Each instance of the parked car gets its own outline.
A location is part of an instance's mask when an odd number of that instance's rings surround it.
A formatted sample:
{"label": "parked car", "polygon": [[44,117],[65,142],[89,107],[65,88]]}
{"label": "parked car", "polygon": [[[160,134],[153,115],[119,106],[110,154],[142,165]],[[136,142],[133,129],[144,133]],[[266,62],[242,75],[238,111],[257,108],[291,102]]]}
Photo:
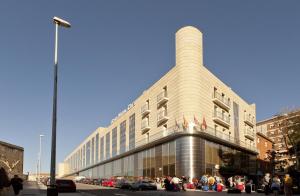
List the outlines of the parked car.
{"label": "parked car", "polygon": [[102,185],[102,183],[103,179],[93,179],[92,182],[93,185]]}
{"label": "parked car", "polygon": [[134,181],[126,179],[120,179],[122,180],[117,180],[115,184],[116,189],[117,188],[124,189],[129,189],[129,188],[134,182]]}
{"label": "parked car", "polygon": [[76,176],[74,179],[74,181],[78,183],[81,182],[85,179],[87,178],[84,176]]}
{"label": "parked car", "polygon": [[51,179],[49,177],[45,177],[42,182],[46,187],[48,185],[48,181]]}
{"label": "parked car", "polygon": [[87,184],[92,184],[92,180],[88,178],[84,178],[86,179],[83,179],[82,183]]}
{"label": "parked car", "polygon": [[131,184],[130,183],[129,189],[134,190],[141,190],[139,191],[146,190],[157,190],[157,186],[155,182],[148,180],[140,180],[135,182]]}
{"label": "parked car", "polygon": [[56,179],[56,184],[58,192],[76,192],[76,186],[73,180],[65,179]]}
{"label": "parked car", "polygon": [[102,186],[109,187],[114,187],[116,182],[114,179],[107,179],[102,181]]}

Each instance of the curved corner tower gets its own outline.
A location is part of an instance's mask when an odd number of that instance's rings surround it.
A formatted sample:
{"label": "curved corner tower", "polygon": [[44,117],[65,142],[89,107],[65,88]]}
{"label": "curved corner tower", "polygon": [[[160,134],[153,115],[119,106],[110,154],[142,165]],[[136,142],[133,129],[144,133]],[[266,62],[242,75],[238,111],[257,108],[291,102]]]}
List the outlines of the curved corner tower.
{"label": "curved corner tower", "polygon": [[[199,116],[201,109],[201,90],[200,86],[201,78],[201,68],[203,65],[203,57],[202,34],[196,27],[188,26],[178,30],[176,34],[176,67],[178,75],[177,76],[177,90],[178,102],[176,116],[177,119],[183,119],[183,115],[188,122],[193,122],[194,115]],[[204,172],[204,140],[200,138],[191,136],[180,137],[176,142],[176,175],[187,175],[192,178]]]}

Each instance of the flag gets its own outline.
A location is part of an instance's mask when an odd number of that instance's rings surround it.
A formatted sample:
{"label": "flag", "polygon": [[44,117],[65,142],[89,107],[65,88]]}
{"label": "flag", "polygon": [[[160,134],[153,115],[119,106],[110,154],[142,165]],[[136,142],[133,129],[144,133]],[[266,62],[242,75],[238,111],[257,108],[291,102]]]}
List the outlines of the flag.
{"label": "flag", "polygon": [[183,128],[186,129],[188,128],[188,123],[184,115],[183,116]]}
{"label": "flag", "polygon": [[207,128],[207,123],[206,125],[205,117],[203,117],[203,121],[201,125],[201,130],[206,130]]}
{"label": "flag", "polygon": [[194,114],[194,123],[199,126],[200,126],[200,123]]}

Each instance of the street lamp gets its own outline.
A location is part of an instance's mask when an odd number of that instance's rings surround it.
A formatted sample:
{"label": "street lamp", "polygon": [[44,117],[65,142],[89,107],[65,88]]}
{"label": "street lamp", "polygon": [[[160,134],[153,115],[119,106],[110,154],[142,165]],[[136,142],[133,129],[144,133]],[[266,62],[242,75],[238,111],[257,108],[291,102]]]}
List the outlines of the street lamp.
{"label": "street lamp", "polygon": [[39,146],[39,152],[38,165],[38,169],[39,167],[38,172],[38,180],[40,181],[38,181],[40,184],[41,176],[40,178],[41,170],[41,150],[42,146],[41,148],[42,144],[42,137],[44,137],[44,135],[40,134],[42,135],[39,135],[40,138],[39,143],[40,141]]}
{"label": "street lamp", "polygon": [[55,43],[54,64],[54,86],[53,103],[52,124],[52,131],[51,152],[51,156],[50,177],[50,185],[47,189],[47,195],[50,196],[57,196],[58,194],[57,189],[55,185],[56,155],[56,128],[57,108],[57,82],[58,62],[57,58],[58,48],[58,27],[61,26],[66,28],[70,28],[71,27],[70,23],[60,18],[54,16],[53,21],[55,25]]}

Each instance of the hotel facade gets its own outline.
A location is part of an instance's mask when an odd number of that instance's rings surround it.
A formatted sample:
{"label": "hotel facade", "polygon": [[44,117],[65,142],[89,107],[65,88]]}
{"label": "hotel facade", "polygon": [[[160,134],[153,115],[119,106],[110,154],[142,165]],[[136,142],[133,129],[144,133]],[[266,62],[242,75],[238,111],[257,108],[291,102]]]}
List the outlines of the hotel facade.
{"label": "hotel facade", "polygon": [[236,174],[256,175],[256,109],[255,104],[249,104],[240,97],[225,84],[208,70],[203,64],[203,55],[202,34],[196,27],[188,26],[180,29],[176,32],[176,65],[160,79],[144,92],[112,121],[108,127],[101,127],[97,129],[89,136],[71,153],[65,159],[59,166],[59,176],[86,176],[92,178],[108,178],[114,176],[128,176],[161,177],[165,175],[178,176],[199,177],[205,173],[214,175],[219,174],[225,176]]}

